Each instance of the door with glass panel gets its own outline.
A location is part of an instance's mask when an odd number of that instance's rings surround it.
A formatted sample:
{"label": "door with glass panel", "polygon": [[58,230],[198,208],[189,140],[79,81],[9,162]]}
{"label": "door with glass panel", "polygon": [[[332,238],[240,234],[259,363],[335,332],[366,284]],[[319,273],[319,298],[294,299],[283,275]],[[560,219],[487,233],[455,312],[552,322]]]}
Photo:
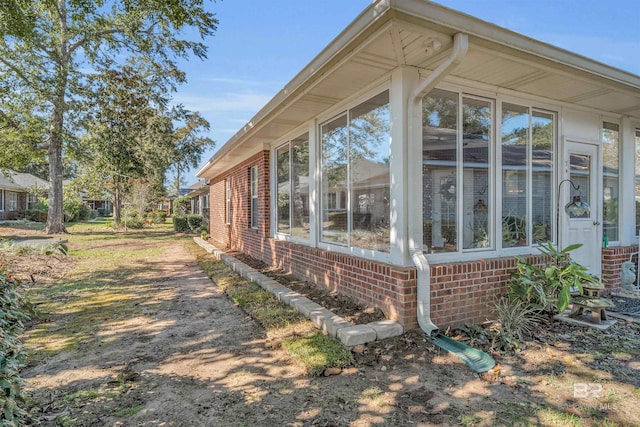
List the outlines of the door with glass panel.
{"label": "door with glass panel", "polygon": [[561,247],[578,243],[583,245],[570,253],[572,258],[589,269],[590,273],[597,275],[601,275],[601,266],[602,228],[599,213],[598,180],[599,174],[599,146],[592,144],[568,141],[566,145],[566,175],[559,185],[559,214],[561,221]]}

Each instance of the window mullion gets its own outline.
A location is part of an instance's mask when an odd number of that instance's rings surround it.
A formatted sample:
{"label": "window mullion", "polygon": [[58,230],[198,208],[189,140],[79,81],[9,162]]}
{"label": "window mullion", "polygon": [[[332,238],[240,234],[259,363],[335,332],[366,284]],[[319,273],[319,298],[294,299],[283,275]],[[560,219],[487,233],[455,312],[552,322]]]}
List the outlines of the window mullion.
{"label": "window mullion", "polygon": [[527,246],[533,245],[533,206],[532,204],[534,187],[533,186],[533,110],[529,107],[528,134],[528,140],[526,153],[527,157],[526,164],[527,171],[526,180],[526,186],[527,190],[526,195],[526,226]]}

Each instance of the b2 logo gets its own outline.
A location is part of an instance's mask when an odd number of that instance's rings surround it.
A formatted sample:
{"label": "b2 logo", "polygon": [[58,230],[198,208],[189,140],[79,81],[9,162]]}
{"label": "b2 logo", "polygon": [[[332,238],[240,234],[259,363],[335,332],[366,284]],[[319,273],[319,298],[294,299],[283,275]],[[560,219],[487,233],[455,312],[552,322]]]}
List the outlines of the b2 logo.
{"label": "b2 logo", "polygon": [[597,383],[574,383],[573,394],[574,398],[600,397],[603,389],[602,385]]}

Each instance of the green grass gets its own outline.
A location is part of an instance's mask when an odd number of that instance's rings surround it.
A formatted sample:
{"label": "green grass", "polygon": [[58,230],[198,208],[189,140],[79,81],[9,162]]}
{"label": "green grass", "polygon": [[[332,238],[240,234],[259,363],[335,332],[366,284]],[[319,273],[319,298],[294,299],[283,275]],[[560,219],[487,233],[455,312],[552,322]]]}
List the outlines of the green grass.
{"label": "green grass", "polygon": [[312,323],[302,316],[298,311],[276,299],[272,294],[264,290],[257,285],[242,278],[225,265],[193,243],[188,246],[191,253],[195,255],[198,263],[214,281],[223,292],[266,329],[268,337],[282,339],[282,347],[305,368],[309,375],[320,375],[327,367],[343,367],[351,364],[351,355],[348,349],[334,339],[319,332]]}
{"label": "green grass", "polygon": [[141,411],[144,407],[145,406],[133,406],[135,407],[123,408],[119,409],[115,411],[114,412],[114,416],[119,417],[128,417],[132,416]]}
{"label": "green grass", "polygon": [[286,339],[283,343],[283,347],[304,366],[309,374],[314,376],[321,375],[325,368],[332,367],[343,367],[347,365],[351,362],[351,355],[348,349],[333,339],[325,335],[318,331],[316,331],[309,336]]}

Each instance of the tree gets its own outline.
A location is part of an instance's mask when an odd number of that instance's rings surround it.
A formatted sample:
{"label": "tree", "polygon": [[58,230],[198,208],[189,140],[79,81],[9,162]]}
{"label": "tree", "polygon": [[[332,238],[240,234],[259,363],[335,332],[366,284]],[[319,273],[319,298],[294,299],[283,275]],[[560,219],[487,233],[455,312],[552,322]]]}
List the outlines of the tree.
{"label": "tree", "polygon": [[168,195],[172,195],[179,196],[180,194],[180,189],[186,185],[186,180],[182,176],[179,167],[176,167],[175,177],[171,180],[170,185],[168,189]]}
{"label": "tree", "polygon": [[206,57],[206,46],[200,41],[193,41],[181,38],[191,28],[202,39],[215,31],[217,22],[213,14],[204,9],[202,0],[167,1],[163,0],[122,0],[118,1],[54,0],[35,2],[15,0],[15,4],[23,7],[10,15],[20,19],[16,25],[0,26],[3,38],[0,44],[0,104],[5,108],[19,94],[34,105],[29,114],[46,121],[46,133],[36,145],[47,152],[51,185],[49,213],[45,229],[47,233],[64,233],[62,193],[63,149],[76,145],[87,106],[85,102],[89,93],[87,75],[97,68],[110,69],[117,65],[112,58],[144,58],[155,71],[155,78],[172,88],[184,81],[184,75],[176,65],[175,58],[187,58],[192,54],[201,59]]}
{"label": "tree", "polygon": [[182,124],[182,126],[177,128],[174,133],[175,138],[172,146],[167,153],[171,162],[171,166],[175,172],[175,178],[172,183],[172,190],[175,190],[175,194],[179,197],[179,191],[185,181],[181,173],[190,168],[197,166],[203,154],[207,148],[212,148],[216,143],[209,138],[201,135],[202,132],[209,130],[209,122],[198,113],[186,110],[181,104],[173,108],[171,116],[173,120]]}
{"label": "tree", "polygon": [[169,100],[164,85],[156,81],[147,61],[133,61],[116,69],[107,69],[89,78],[92,82],[92,103],[94,107],[89,116],[86,135],[76,152],[80,163],[87,165],[82,174],[84,185],[89,188],[100,188],[102,183],[108,183],[106,190],[113,194],[114,222],[118,225],[121,219],[121,208],[123,197],[129,195],[132,180],[144,178],[156,190],[162,188],[166,171],[174,164],[188,166],[198,163],[204,148],[213,144],[210,139],[199,135],[202,130],[209,128],[209,123],[198,114],[190,112],[181,106],[166,108]]}

